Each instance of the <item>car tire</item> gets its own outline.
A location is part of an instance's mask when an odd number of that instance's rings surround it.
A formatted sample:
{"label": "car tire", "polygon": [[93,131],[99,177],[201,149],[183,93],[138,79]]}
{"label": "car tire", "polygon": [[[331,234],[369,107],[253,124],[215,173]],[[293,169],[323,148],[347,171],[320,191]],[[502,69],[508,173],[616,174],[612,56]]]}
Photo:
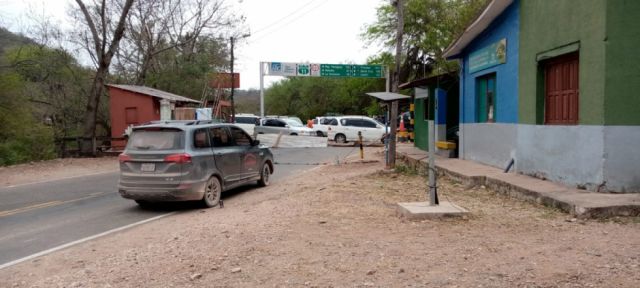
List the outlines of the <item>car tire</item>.
{"label": "car tire", "polygon": [[324,133],[321,131],[317,131],[316,133],[317,137],[324,137]]}
{"label": "car tire", "polygon": [[347,143],[346,136],[343,134],[336,134],[334,139],[336,143]]}
{"label": "car tire", "polygon": [[270,183],[270,179],[271,169],[268,163],[265,162],[262,167],[260,174],[260,178],[258,181],[258,185],[262,187],[268,186]]}
{"label": "car tire", "polygon": [[219,204],[222,192],[222,187],[218,178],[213,175],[206,183],[203,197],[202,202],[204,206],[209,208],[217,206]]}
{"label": "car tire", "polygon": [[133,200],[142,208],[147,208],[151,206],[151,202],[143,200]]}
{"label": "car tire", "polygon": [[289,135],[294,136],[298,136],[298,134],[296,133],[292,133]]}

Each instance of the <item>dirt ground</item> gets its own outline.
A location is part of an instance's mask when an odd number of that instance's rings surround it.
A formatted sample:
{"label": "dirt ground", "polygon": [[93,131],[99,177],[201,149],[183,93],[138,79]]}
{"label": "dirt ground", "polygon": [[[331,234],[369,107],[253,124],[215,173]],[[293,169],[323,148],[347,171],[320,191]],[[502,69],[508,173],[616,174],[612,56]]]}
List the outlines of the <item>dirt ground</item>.
{"label": "dirt ground", "polygon": [[321,166],[287,181],[226,196],[224,208],[200,209],[187,211],[1,270],[0,287],[640,287],[640,221],[636,218],[617,218],[609,220],[577,220],[561,212],[499,195],[480,187],[468,187],[443,179],[439,183],[440,198],[454,202],[472,212],[466,219],[433,220],[416,222],[398,218],[395,213],[396,202],[426,201],[426,179],[401,168],[399,173],[383,173],[380,154],[370,155],[375,162]]}
{"label": "dirt ground", "polygon": [[112,171],[117,171],[118,167],[118,163],[116,157],[106,157],[102,158],[71,158],[57,159],[48,161],[34,162],[6,167],[0,167],[0,187],[18,185],[27,183],[40,182],[55,179],[59,179]]}

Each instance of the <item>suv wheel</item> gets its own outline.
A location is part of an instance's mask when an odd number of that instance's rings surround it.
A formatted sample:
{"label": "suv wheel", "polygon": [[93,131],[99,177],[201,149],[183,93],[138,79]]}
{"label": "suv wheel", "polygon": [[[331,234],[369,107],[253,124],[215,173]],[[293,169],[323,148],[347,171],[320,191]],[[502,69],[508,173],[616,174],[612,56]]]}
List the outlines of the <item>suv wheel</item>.
{"label": "suv wheel", "polygon": [[324,137],[324,133],[321,131],[317,131],[316,134],[318,137]]}
{"label": "suv wheel", "polygon": [[207,181],[205,188],[204,195],[202,200],[203,204],[207,207],[214,207],[218,205],[221,197],[222,189],[220,182],[217,177],[213,176]]}
{"label": "suv wheel", "polygon": [[262,170],[261,168],[260,178],[258,181],[258,185],[264,187],[264,186],[268,186],[270,182],[270,178],[271,170],[269,164],[265,162],[263,165]]}
{"label": "suv wheel", "polygon": [[343,134],[338,134],[336,135],[335,136],[335,142],[340,143],[347,143],[346,136]]}
{"label": "suv wheel", "polygon": [[151,205],[151,203],[147,201],[143,200],[133,200],[142,208],[149,208]]}

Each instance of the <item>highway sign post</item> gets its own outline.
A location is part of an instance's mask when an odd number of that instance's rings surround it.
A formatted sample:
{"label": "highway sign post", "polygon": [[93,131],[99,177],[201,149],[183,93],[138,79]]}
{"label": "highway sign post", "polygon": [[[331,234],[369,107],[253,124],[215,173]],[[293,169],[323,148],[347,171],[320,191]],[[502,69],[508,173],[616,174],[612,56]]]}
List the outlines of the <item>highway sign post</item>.
{"label": "highway sign post", "polygon": [[[260,62],[260,103],[261,117],[264,117],[264,97],[263,76],[308,77],[325,77],[358,78],[387,78],[385,71],[382,65],[366,65],[344,64],[329,64],[307,63],[275,62]],[[265,65],[267,66],[265,70]]]}

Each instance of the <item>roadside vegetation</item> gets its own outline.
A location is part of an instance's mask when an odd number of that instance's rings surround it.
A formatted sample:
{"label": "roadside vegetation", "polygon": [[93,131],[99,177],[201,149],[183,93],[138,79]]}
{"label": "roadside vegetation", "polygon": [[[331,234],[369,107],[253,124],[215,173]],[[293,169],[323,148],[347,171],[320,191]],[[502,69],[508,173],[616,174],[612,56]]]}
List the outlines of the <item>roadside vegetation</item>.
{"label": "roadside vegetation", "polygon": [[[104,84],[111,83],[142,85],[159,89],[199,100],[214,93],[206,88],[210,74],[227,70],[229,56],[228,45],[229,37],[245,32],[244,17],[231,11],[226,0],[115,0],[100,1],[76,0],[67,12],[69,17],[77,24],[68,29],[40,12],[28,11],[19,34],[0,27],[0,166],[54,158],[57,154],[56,139],[82,137],[87,141],[96,136],[110,135],[109,102]],[[85,155],[91,155],[92,145],[80,145]]]}
{"label": "roadside vegetation", "polygon": [[[487,1],[483,0],[405,0],[404,29],[402,60],[399,76],[402,83],[439,74],[455,71],[459,68],[457,63],[448,61],[442,57],[444,50],[453,41],[484,7]],[[335,114],[352,114],[373,116],[382,114],[382,110],[375,99],[365,94],[368,92],[385,91],[385,79],[300,77],[284,79],[270,87],[265,93],[267,114],[288,115],[295,115],[304,119],[310,119],[317,116]],[[363,46],[380,45],[382,49],[377,55],[372,55],[366,63],[353,63],[356,64],[383,65],[392,69],[395,65],[394,56],[387,51],[395,50],[397,16],[395,8],[387,1],[381,1],[375,22],[365,24],[361,36]],[[400,91],[405,94],[411,91]]]}
{"label": "roadside vegetation", "polygon": [[[228,71],[229,62],[229,39],[250,32],[244,23],[244,16],[236,14],[225,0],[114,0],[100,1],[76,0],[67,12],[76,25],[66,28],[45,15],[30,11],[19,35],[0,27],[0,138],[0,166],[52,158],[57,156],[56,139],[82,137],[84,142],[78,147],[84,155],[92,155],[90,141],[95,136],[109,136],[110,124],[107,95],[104,83],[143,85],[199,100],[211,98],[214,91],[206,87],[212,73]],[[485,4],[486,0],[406,0],[404,38],[400,83],[456,69],[456,63],[449,63],[440,56],[445,48]],[[326,114],[353,114],[378,115],[382,112],[377,102],[364,93],[385,90],[384,79],[310,78],[286,78],[266,90],[267,114],[292,115],[307,119]],[[376,22],[364,24],[361,37],[364,45],[381,45],[381,52],[370,57],[368,63],[395,67],[391,52],[395,39],[395,8],[381,0]],[[258,90],[237,92],[237,113],[259,113]]]}

